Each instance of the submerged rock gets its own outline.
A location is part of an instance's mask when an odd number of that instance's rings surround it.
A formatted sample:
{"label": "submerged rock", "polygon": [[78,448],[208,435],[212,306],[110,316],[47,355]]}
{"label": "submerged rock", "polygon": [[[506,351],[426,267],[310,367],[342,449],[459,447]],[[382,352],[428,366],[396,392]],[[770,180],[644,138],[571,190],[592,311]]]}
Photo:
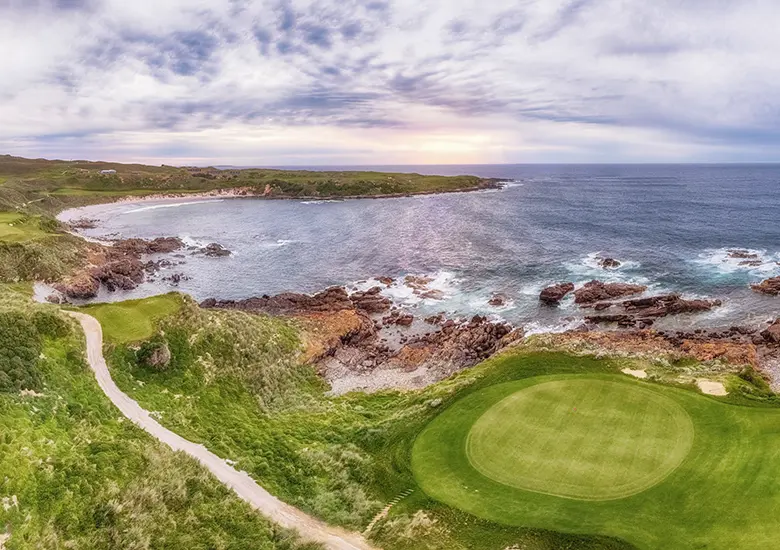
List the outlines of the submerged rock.
{"label": "submerged rock", "polygon": [[622,264],[621,262],[615,259],[607,257],[607,258],[598,258],[598,264],[601,268],[606,269],[615,269],[619,268]]}

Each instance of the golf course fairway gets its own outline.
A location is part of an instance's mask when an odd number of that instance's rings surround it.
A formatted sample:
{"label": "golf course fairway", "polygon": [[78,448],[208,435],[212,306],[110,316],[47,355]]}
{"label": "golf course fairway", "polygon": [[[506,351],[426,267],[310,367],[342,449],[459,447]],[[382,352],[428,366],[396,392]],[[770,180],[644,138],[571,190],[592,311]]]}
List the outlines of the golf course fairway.
{"label": "golf course fairway", "polygon": [[460,399],[434,419],[416,439],[412,453],[412,469],[421,488],[432,498],[476,516],[503,524],[577,533],[620,537],[641,549],[674,548],[743,549],[780,548],[780,410],[725,404],[690,391],[609,375],[584,374],[537,377],[494,385]]}

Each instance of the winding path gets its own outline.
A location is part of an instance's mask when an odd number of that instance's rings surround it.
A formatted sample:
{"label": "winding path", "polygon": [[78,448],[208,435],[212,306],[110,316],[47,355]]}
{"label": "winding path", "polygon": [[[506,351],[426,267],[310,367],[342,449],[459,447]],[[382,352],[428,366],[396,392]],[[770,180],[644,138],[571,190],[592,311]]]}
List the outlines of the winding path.
{"label": "winding path", "polygon": [[360,535],[330,526],[281,501],[260,486],[245,472],[236,470],[219,457],[206,449],[203,445],[192,443],[164,427],[151,417],[148,411],[120,390],[111,377],[102,352],[102,328],[97,319],[83,313],[66,312],[79,321],[86,336],[88,362],[95,373],[99,386],[124,416],[175,451],[181,451],[196,459],[225,485],[233,490],[237,495],[270,520],[285,528],[296,530],[304,540],[322,543],[326,548],[334,550],[377,550]]}

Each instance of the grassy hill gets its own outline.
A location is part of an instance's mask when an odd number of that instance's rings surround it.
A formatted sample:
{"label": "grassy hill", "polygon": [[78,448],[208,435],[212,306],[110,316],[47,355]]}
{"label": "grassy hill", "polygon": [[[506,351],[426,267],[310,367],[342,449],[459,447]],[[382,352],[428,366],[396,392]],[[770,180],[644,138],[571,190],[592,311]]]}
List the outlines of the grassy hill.
{"label": "grassy hill", "polygon": [[318,546],[299,544],[295,536],[271,525],[186,455],[174,453],[123,418],[101,391],[83,358],[83,333],[52,306],[32,305],[24,286],[0,287],[0,545],[7,550],[77,548],[86,550],[158,548],[276,550],[314,550]]}
{"label": "grassy hill", "polygon": [[[116,199],[125,196],[140,196],[162,193],[195,193],[222,189],[243,188],[254,194],[280,198],[374,196],[471,190],[495,185],[495,181],[467,175],[453,177],[361,171],[308,171],[302,170],[186,168],[100,162],[28,159],[0,155],[0,210],[53,213],[66,207]],[[115,170],[116,174],[100,174],[104,170]]]}

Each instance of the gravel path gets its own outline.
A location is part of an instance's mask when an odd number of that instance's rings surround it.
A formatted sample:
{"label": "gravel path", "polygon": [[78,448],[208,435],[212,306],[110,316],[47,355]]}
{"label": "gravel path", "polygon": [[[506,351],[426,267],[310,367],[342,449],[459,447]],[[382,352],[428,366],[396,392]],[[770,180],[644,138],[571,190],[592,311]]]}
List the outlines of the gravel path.
{"label": "gravel path", "polygon": [[246,473],[235,469],[203,446],[189,441],[162,426],[143,408],[119,389],[111,377],[102,353],[102,328],[95,318],[81,313],[67,312],[80,322],[86,336],[88,361],[102,390],[127,418],[175,451],[182,451],[194,458],[241,498],[269,519],[283,527],[295,530],[306,540],[322,543],[326,548],[336,550],[376,550],[361,535],[330,526],[279,500],[260,486]]}

